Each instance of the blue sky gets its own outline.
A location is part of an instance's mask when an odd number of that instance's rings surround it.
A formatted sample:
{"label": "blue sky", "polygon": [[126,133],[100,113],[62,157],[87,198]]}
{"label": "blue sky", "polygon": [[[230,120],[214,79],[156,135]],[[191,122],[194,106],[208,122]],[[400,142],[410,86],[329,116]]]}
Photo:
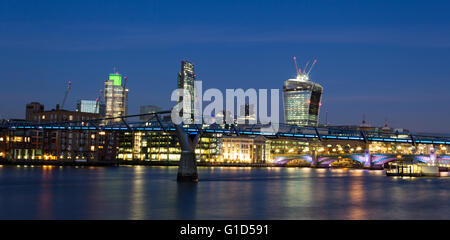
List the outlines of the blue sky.
{"label": "blue sky", "polygon": [[77,99],[95,99],[107,76],[115,64],[128,78],[130,114],[137,113],[140,105],[153,104],[167,108],[171,107],[170,94],[175,87],[181,60],[188,59],[195,63],[198,79],[203,81],[204,88],[281,88],[284,81],[296,74],[291,57],[295,56],[303,65],[307,60],[319,59],[311,75],[312,80],[324,86],[321,120],[327,111],[330,124],[359,124],[364,113],[370,125],[382,125],[386,118],[391,126],[430,132],[450,132],[449,90],[450,86],[450,3],[446,1],[198,1],[18,1],[0,0],[0,70],[2,74],[2,87],[0,91],[0,118],[24,118],[25,103],[38,100],[49,109],[62,101],[67,80],[74,82],[66,106],[74,108]]}

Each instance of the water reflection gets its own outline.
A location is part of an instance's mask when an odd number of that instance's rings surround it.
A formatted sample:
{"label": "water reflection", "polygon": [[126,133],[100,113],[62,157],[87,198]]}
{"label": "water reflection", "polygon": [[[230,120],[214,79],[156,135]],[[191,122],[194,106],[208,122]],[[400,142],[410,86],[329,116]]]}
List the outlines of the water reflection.
{"label": "water reflection", "polygon": [[384,176],[382,171],[339,169],[284,168],[199,168],[200,183],[176,183],[177,167],[90,167],[4,167],[0,169],[0,219],[446,219],[450,210],[450,197],[449,178],[393,178]]}
{"label": "water reflection", "polygon": [[353,180],[355,181],[351,181],[349,193],[350,208],[349,209],[349,218],[358,220],[362,219],[366,219],[366,211],[367,207],[365,205],[365,189],[361,180],[357,179]]}
{"label": "water reflection", "polygon": [[53,175],[52,171],[54,167],[52,166],[48,166],[44,165],[43,167],[42,165],[41,178],[40,189],[38,201],[38,211],[37,216],[38,214],[38,219],[51,219],[52,217],[52,202],[53,198],[51,184],[53,176]]}
{"label": "water reflection", "polygon": [[149,204],[146,198],[145,191],[145,182],[144,173],[145,175],[144,167],[140,166],[137,166],[133,168],[134,172],[134,175],[132,185],[132,190],[130,200],[131,200],[130,209],[130,215],[129,219],[137,220],[140,219],[145,219],[146,205]]}

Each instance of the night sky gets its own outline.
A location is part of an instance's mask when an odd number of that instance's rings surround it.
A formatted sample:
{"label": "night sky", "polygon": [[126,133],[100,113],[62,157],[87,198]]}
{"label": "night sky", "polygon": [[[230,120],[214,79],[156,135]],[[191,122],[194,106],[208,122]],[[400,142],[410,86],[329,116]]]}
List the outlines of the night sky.
{"label": "night sky", "polygon": [[170,100],[170,94],[176,87],[180,61],[186,59],[194,62],[198,79],[203,81],[204,88],[281,88],[284,81],[295,76],[293,56],[303,65],[308,60],[319,59],[310,79],[324,86],[321,114],[322,123],[327,110],[330,124],[360,124],[364,113],[371,126],[383,125],[386,118],[390,126],[424,132],[450,132],[450,8],[450,1],[317,1],[211,1],[67,1],[24,1],[0,0],[0,69],[1,73],[0,118],[24,118],[26,102],[37,101],[43,103],[47,110],[62,102],[67,81],[73,82],[66,107],[74,109],[77,99],[95,99],[109,73],[117,66],[120,72],[128,76],[129,100],[129,114],[137,114],[140,105],[152,104],[168,108],[174,104]]}

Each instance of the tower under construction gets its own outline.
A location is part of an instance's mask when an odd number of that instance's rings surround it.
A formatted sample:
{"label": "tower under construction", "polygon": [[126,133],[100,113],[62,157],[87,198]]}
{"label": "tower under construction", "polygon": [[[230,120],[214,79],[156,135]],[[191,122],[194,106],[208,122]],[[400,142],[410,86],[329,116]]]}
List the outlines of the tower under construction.
{"label": "tower under construction", "polygon": [[321,104],[321,99],[323,87],[320,85],[309,80],[309,75],[317,60],[314,60],[312,64],[307,63],[303,69],[297,67],[296,58],[294,56],[294,60],[296,67],[297,74],[296,78],[286,80],[283,87],[283,97],[284,115],[285,123],[300,126],[317,126],[319,119],[319,112]]}
{"label": "tower under construction", "polygon": [[[106,108],[105,115],[106,118],[110,118],[123,116],[127,116],[127,105],[128,91],[129,91],[126,87],[127,77],[122,78],[122,75],[118,72],[114,71],[114,73],[109,74],[109,78],[105,82],[104,96]],[[119,122],[122,120],[119,118],[117,118],[112,121]]]}

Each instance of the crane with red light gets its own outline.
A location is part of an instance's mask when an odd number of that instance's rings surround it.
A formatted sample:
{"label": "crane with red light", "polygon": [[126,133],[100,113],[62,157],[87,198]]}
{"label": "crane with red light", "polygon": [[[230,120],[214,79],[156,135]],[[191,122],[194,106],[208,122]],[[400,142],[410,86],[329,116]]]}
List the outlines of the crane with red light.
{"label": "crane with red light", "polygon": [[317,62],[317,60],[314,60],[309,70],[309,71],[305,74],[309,76],[310,73],[313,68]]}
{"label": "crane with red light", "polygon": [[72,83],[73,82],[69,81],[67,86],[66,89],[64,97],[61,105],[61,109],[63,109],[66,101],[67,99],[67,97],[71,89],[71,85]]}
{"label": "crane with red light", "polygon": [[[293,58],[296,70],[297,75],[303,74],[307,76],[309,76],[310,73],[313,68],[317,62],[315,59],[311,65],[308,64],[311,62],[308,61],[303,69],[303,72],[301,66],[299,69],[296,59],[295,55]],[[309,65],[309,69],[308,68]]]}
{"label": "crane with red light", "polygon": [[98,113],[97,112],[99,108],[100,103],[103,98],[103,89],[100,89],[99,91],[99,95],[96,99],[96,105],[94,111],[94,113]]}

